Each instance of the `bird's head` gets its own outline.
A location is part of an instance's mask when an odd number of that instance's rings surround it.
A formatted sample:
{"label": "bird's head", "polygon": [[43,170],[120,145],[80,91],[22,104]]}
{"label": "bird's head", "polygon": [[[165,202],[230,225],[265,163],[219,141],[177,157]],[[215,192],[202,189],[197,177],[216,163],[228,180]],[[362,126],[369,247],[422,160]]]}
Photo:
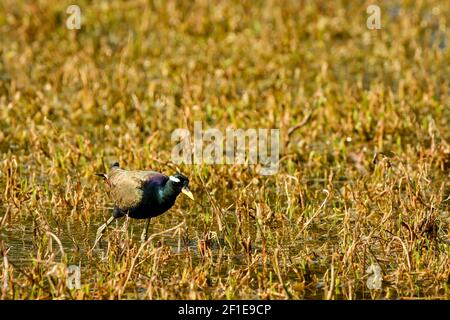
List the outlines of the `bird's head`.
{"label": "bird's head", "polygon": [[174,187],[187,196],[192,200],[194,200],[194,197],[192,193],[189,189],[189,180],[187,177],[180,173],[176,173],[176,174],[170,176],[169,179]]}

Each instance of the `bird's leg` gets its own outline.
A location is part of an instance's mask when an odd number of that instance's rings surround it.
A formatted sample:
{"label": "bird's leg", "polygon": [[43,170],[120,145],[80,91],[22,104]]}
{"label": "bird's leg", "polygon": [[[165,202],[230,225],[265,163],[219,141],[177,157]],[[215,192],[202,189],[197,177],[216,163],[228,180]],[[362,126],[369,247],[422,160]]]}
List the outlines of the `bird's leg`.
{"label": "bird's leg", "polygon": [[115,218],[116,217],[112,216],[107,220],[107,222],[100,226],[97,231],[96,235],[96,239],[94,244],[93,247],[94,249],[95,247],[102,237],[106,229],[112,222]]}
{"label": "bird's leg", "polygon": [[147,236],[148,230],[150,223],[151,218],[148,218],[146,222],[146,223],[145,227],[141,236],[141,242],[145,242],[146,241],[148,237]]}

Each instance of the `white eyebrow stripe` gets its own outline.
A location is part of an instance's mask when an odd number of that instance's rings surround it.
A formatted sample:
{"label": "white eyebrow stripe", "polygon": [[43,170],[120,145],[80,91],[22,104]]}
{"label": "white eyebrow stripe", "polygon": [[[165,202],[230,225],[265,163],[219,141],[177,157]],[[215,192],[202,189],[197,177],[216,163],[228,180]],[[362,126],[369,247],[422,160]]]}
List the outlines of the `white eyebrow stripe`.
{"label": "white eyebrow stripe", "polygon": [[174,182],[179,183],[180,181],[181,180],[173,176],[170,176],[169,179]]}

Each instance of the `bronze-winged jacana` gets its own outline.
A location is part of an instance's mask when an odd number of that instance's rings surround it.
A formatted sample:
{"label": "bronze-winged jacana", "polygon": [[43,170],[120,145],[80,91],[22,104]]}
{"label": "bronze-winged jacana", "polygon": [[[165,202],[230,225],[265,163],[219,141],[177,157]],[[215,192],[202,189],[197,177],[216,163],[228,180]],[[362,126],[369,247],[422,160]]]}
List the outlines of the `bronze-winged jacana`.
{"label": "bronze-winged jacana", "polygon": [[161,215],[173,206],[177,197],[181,193],[187,195],[190,199],[194,200],[193,194],[189,189],[189,182],[188,178],[180,173],[177,173],[171,176],[167,176],[159,172],[138,170],[134,171],[121,169],[116,161],[111,167],[109,174],[95,174],[104,178],[110,188],[110,193],[115,205],[111,215],[107,222],[98,228],[94,247],[102,237],[104,232],[108,226],[115,219],[126,215],[132,218],[139,219],[148,219],[141,237],[141,241],[146,241],[149,224],[151,218]]}

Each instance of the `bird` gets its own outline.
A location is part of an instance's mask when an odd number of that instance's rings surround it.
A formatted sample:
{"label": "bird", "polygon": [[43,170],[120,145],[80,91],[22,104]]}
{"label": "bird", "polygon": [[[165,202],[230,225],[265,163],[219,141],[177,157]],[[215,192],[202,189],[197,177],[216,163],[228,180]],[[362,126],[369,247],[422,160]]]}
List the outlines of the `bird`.
{"label": "bird", "polygon": [[195,198],[189,188],[189,179],[184,175],[178,172],[169,176],[155,171],[145,170],[127,170],[120,168],[119,163],[115,161],[111,166],[108,174],[104,173],[96,173],[96,175],[102,177],[109,187],[111,197],[114,202],[114,207],[112,211],[112,216],[102,225],[98,228],[95,242],[93,248],[99,242],[108,226],[116,219],[126,215],[131,218],[138,219],[147,219],[146,225],[141,236],[141,242],[147,241],[147,234],[151,218],[159,216],[170,209],[174,204],[177,197],[181,192],[192,200]]}

